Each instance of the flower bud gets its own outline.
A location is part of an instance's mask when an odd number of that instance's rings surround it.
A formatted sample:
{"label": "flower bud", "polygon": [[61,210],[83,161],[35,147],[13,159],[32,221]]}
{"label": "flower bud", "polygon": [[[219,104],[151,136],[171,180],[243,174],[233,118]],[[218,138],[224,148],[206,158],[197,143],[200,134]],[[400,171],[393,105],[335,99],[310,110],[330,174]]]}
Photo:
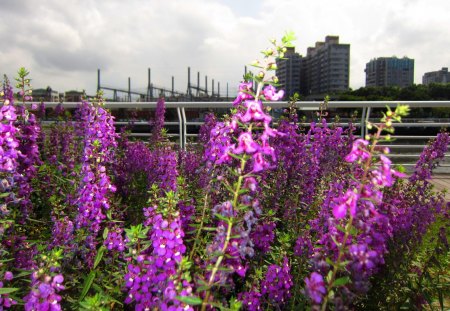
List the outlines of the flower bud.
{"label": "flower bud", "polygon": [[387,127],[391,127],[392,126],[392,122],[393,121],[390,120],[386,121],[386,125]]}
{"label": "flower bud", "polygon": [[278,83],[279,80],[277,76],[273,76],[272,79],[274,83]]}

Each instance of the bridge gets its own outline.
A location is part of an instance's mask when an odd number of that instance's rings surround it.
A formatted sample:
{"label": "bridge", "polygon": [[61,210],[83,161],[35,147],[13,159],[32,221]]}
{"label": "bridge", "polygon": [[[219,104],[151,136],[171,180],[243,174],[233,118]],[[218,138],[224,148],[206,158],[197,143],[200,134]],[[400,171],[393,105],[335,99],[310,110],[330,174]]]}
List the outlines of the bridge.
{"label": "bridge", "polygon": [[148,67],[148,79],[146,88],[134,89],[131,88],[131,78],[128,76],[128,87],[115,87],[106,85],[101,82],[101,73],[99,68],[97,71],[97,91],[104,90],[112,93],[111,101],[116,102],[124,101],[128,102],[132,102],[133,97],[137,97],[140,102],[150,102],[160,97],[164,97],[172,101],[228,101],[232,100],[229,96],[229,87],[227,82],[226,85],[225,94],[221,93],[220,86],[220,82],[215,83],[214,79],[212,79],[210,87],[208,90],[208,76],[205,76],[204,85],[201,84],[200,79],[200,72],[197,72],[197,84],[191,78],[191,68],[188,66],[187,87],[186,92],[175,90],[175,79],[173,75],[171,78],[171,87],[169,88],[153,84],[151,80],[151,69]]}

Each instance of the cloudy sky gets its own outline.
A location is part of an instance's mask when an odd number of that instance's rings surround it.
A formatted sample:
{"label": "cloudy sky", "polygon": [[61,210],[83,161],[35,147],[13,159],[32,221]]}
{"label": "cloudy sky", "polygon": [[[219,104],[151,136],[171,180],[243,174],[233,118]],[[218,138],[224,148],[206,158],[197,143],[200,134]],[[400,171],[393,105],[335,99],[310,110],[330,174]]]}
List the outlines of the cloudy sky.
{"label": "cloudy sky", "polygon": [[308,46],[312,46],[327,35],[339,35],[341,43],[351,43],[350,87],[355,88],[364,86],[364,66],[371,58],[383,56],[406,56],[415,59],[415,83],[420,83],[424,72],[438,70],[442,67],[450,67],[450,1],[445,0],[265,0],[45,0],[0,0],[0,73],[13,77],[18,68],[23,66],[31,71],[32,83],[35,88],[50,86],[59,92],[71,89],[85,90],[90,94],[95,92],[97,84],[97,67],[102,70],[102,83],[109,86],[126,88],[130,76],[133,89],[144,89],[147,84],[147,67],[152,69],[152,81],[155,85],[171,87],[171,76],[175,76],[175,89],[185,92],[187,87],[187,66],[191,67],[192,79],[196,80],[196,74],[200,71],[202,85],[205,75],[220,82],[222,93],[228,81],[231,94],[235,92],[236,87],[244,72],[244,66],[260,56],[259,51],[270,46],[269,38],[280,38],[286,30],[293,30],[298,38],[295,43],[297,52],[304,55]]}

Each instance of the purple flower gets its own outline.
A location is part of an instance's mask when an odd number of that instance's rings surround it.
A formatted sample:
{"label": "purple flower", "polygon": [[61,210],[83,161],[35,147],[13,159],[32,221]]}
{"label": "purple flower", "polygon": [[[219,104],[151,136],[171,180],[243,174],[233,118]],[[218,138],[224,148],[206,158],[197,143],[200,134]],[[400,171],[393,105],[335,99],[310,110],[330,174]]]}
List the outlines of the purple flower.
{"label": "purple flower", "polygon": [[282,305],[290,298],[291,294],[290,290],[293,285],[292,278],[290,274],[290,268],[288,263],[288,259],[284,256],[282,267],[273,264],[269,266],[264,280],[262,281],[261,288],[261,293],[268,295],[270,301],[277,304]]}
{"label": "purple flower", "polygon": [[239,294],[239,300],[243,302],[242,303],[244,308],[244,310],[253,311],[258,311],[263,310],[260,300],[262,295],[258,292],[254,291],[249,291],[251,292],[244,292]]}
{"label": "purple flower", "polygon": [[56,293],[64,289],[62,283],[64,280],[63,276],[59,274],[53,277],[47,276],[43,278],[37,278],[37,274],[35,271],[32,275],[32,289],[28,295],[23,298],[25,303],[24,308],[26,311],[43,310],[57,311],[61,310],[60,302],[62,297]]}
{"label": "purple flower", "polygon": [[361,244],[356,245],[350,245],[349,252],[353,260],[352,265],[353,269],[358,273],[369,270],[375,267],[375,263],[377,262],[377,258],[378,256],[377,252],[372,250],[368,250],[367,245]]}
{"label": "purple flower", "polygon": [[347,191],[343,196],[338,199],[338,203],[334,205],[333,210],[333,214],[335,218],[340,219],[345,217],[348,209],[353,217],[356,215],[356,210],[357,204],[359,197],[357,193],[356,194],[354,190],[347,190]]}
{"label": "purple flower", "polygon": [[257,248],[261,250],[264,253],[268,252],[270,248],[270,246],[273,241],[275,237],[275,230],[276,226],[275,222],[266,222],[268,223],[263,223],[256,226],[255,230],[251,233],[251,237],[253,242]]}
{"label": "purple flower", "polygon": [[276,91],[275,87],[271,85],[267,85],[263,90],[263,94],[266,99],[272,101],[277,101],[282,99],[284,95],[284,90],[281,90],[277,92]]}
{"label": "purple flower", "polygon": [[239,86],[239,91],[236,99],[234,100],[233,105],[235,106],[239,105],[242,101],[255,98],[251,95],[252,82],[241,82]]}
{"label": "purple flower", "polygon": [[8,271],[6,271],[4,275],[4,280],[11,281],[13,279],[13,275],[12,272]]}
{"label": "purple flower", "polygon": [[313,272],[310,277],[311,278],[305,278],[306,290],[306,294],[312,299],[314,303],[318,304],[322,302],[323,297],[326,293],[326,289],[324,280],[323,279],[322,275],[316,272]]}
{"label": "purple flower", "polygon": [[253,158],[253,172],[257,173],[258,172],[262,171],[270,167],[270,166],[269,162],[266,161],[262,153],[263,152],[258,152],[254,154],[252,158]]}
{"label": "purple flower", "polygon": [[122,235],[123,231],[123,229],[117,226],[114,227],[109,230],[107,237],[104,242],[108,250],[115,250],[119,252],[123,252],[125,249],[125,243]]}
{"label": "purple flower", "polygon": [[268,123],[270,122],[272,118],[263,111],[263,109],[261,101],[249,100],[248,99],[245,103],[246,108],[247,106],[247,112],[246,110],[245,114],[240,117],[241,121],[245,123],[252,121],[263,121]]}
{"label": "purple flower", "polygon": [[156,108],[155,117],[154,121],[150,123],[153,125],[151,140],[151,143],[154,144],[161,142],[162,136],[161,132],[164,126],[165,116],[165,102],[164,98],[159,98],[161,99],[158,99]]}
{"label": "purple flower", "polygon": [[426,180],[430,179],[433,169],[438,165],[439,161],[443,160],[447,151],[448,144],[450,143],[450,137],[448,133],[444,132],[445,133],[439,133],[434,141],[431,142],[421,153],[419,161],[416,163],[414,172],[410,178],[410,181],[415,182],[421,180]]}
{"label": "purple flower", "polygon": [[236,148],[234,148],[234,152],[235,154],[239,154],[243,153],[252,154],[256,152],[261,147],[253,140],[252,135],[250,132],[244,132],[239,136],[238,140],[238,144]]}
{"label": "purple flower", "polygon": [[352,162],[364,160],[368,159],[370,157],[370,153],[366,150],[369,142],[363,139],[357,139],[353,144],[351,151],[345,158],[345,161],[350,162]]}

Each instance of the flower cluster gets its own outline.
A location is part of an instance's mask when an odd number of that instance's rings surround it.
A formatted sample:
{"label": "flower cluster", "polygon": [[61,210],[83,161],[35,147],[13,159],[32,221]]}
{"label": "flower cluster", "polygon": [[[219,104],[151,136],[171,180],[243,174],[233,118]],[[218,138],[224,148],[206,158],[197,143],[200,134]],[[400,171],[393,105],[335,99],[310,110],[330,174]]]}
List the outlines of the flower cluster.
{"label": "flower cluster", "polygon": [[[115,129],[112,115],[99,105],[95,106],[84,101],[79,109],[81,116],[85,118],[81,122],[86,124],[83,135],[84,140],[83,142],[84,146],[82,159],[81,178],[81,182],[78,191],[78,198],[76,198],[76,204],[78,208],[78,214],[76,218],[76,228],[86,227],[92,233],[92,238],[96,237],[101,229],[101,223],[106,217],[105,212],[110,208],[109,195],[117,190],[112,183],[108,174],[108,167],[114,157],[114,150],[117,146]],[[96,243],[91,239],[86,239],[88,248],[87,259],[88,264],[92,264],[94,252],[93,253]]]}
{"label": "flower cluster", "polygon": [[[13,90],[9,84],[5,83],[2,93],[3,101],[2,105],[0,108],[0,193],[9,195],[0,198],[0,220],[4,220],[4,221],[0,223],[0,238],[4,235],[5,231],[11,226],[11,221],[6,221],[5,218],[7,218],[11,213],[10,203],[15,203],[19,202],[16,191],[17,186],[16,182],[19,177],[17,170],[18,166],[18,158],[20,157],[19,142],[17,138],[18,130],[15,124],[17,117],[16,109],[14,106]],[[0,252],[2,252],[2,248],[0,245]]]}
{"label": "flower cluster", "polygon": [[275,305],[281,306],[285,304],[292,294],[290,290],[293,286],[292,278],[290,273],[290,269],[288,259],[284,256],[282,267],[273,264],[269,266],[264,280],[261,285],[261,293],[267,295],[269,300]]}
{"label": "flower cluster", "polygon": [[178,178],[177,159],[178,157],[175,151],[168,147],[155,149],[153,153],[154,164],[153,169],[154,169],[153,173],[150,177],[150,184],[157,184],[162,192],[167,191],[176,191],[177,187],[177,176]]}
{"label": "flower cluster", "polygon": [[438,162],[444,158],[447,147],[450,142],[450,137],[448,133],[442,132],[437,135],[436,139],[423,150],[417,163],[416,163],[414,172],[410,178],[410,182],[415,182],[419,180],[428,180],[431,178],[432,170],[437,166]]}
{"label": "flower cluster", "polygon": [[[3,293],[5,294],[0,294],[0,310],[6,309],[12,307],[12,306],[17,304],[17,301],[13,300],[9,295],[8,293]],[[6,271],[0,279],[0,290],[4,287],[4,283],[9,282],[13,279],[13,275],[11,271]]]}
{"label": "flower cluster", "polygon": [[19,149],[22,155],[19,161],[18,172],[21,178],[17,181],[21,186],[18,192],[18,196],[20,197],[20,205],[23,220],[27,218],[31,212],[32,208],[32,203],[30,199],[33,189],[31,184],[33,179],[37,176],[37,168],[41,163],[40,155],[38,145],[38,141],[41,129],[39,123],[37,122],[34,114],[29,112],[23,107],[22,119],[18,127],[20,131],[20,145]]}
{"label": "flower cluster", "polygon": [[199,131],[199,136],[198,138],[201,143],[206,144],[210,139],[211,130],[215,127],[217,123],[217,119],[214,114],[215,113],[209,113],[205,115],[204,119],[204,123],[201,127]]}
{"label": "flower cluster", "polygon": [[[272,167],[271,162],[276,161],[275,150],[269,143],[270,137],[275,137],[281,134],[270,127],[272,118],[263,111],[263,106],[261,101],[253,99],[248,99],[242,105],[242,111],[236,113],[231,116],[231,120],[223,122],[218,122],[211,132],[210,139],[206,149],[204,158],[216,165],[226,164],[230,164],[232,159],[231,154],[240,155],[245,154],[251,157],[252,172],[257,173]],[[264,129],[255,141],[255,139],[252,131],[252,127],[260,127]],[[243,130],[238,128],[240,124],[249,124]],[[236,132],[239,133],[236,143],[232,142]]]}
{"label": "flower cluster", "polygon": [[[173,211],[172,193],[168,195],[169,199],[165,203],[160,198],[160,204],[167,204],[167,210],[162,206],[152,206],[144,209],[146,220],[144,224],[148,227],[149,231],[148,237],[151,242],[148,248],[144,250],[135,257],[135,263],[128,264],[128,272],[125,276],[125,285],[128,290],[128,294],[125,302],[128,304],[135,302],[136,310],[142,310],[151,309],[157,307],[163,310],[177,310],[183,308],[183,310],[193,310],[192,308],[176,299],[176,296],[192,296],[192,287],[188,280],[181,278],[179,271],[182,267],[183,254],[187,251],[183,241],[184,233],[181,223],[179,212]],[[133,241],[133,237],[128,237],[128,241]],[[167,212],[163,213],[157,213],[162,210]]]}
{"label": "flower cluster", "polygon": [[154,121],[150,123],[153,125],[152,131],[151,142],[154,145],[160,143],[162,139],[162,131],[164,126],[165,116],[165,103],[164,98],[159,98],[161,99],[158,99],[156,108],[155,117]]}
{"label": "flower cluster", "polygon": [[68,216],[57,218],[56,216],[52,216],[53,223],[54,223],[52,231],[52,239],[49,245],[50,248],[59,247],[67,247],[67,250],[74,250],[75,246],[74,241],[74,225],[72,220],[70,220]]}
{"label": "flower cluster", "polygon": [[5,89],[5,99],[1,108],[0,109],[0,144],[2,152],[0,154],[0,172],[13,172],[17,165],[18,152],[19,143],[16,137],[17,129],[14,124],[17,118],[16,110],[13,104],[12,98],[7,98],[13,95],[7,95],[13,92],[9,89]]}
{"label": "flower cluster", "polygon": [[316,272],[313,272],[310,277],[305,279],[305,290],[307,295],[311,298],[314,303],[319,304],[323,301],[323,297],[326,293],[326,286],[324,281],[322,275]]}
{"label": "flower cluster", "polygon": [[[165,191],[175,191],[177,187],[178,167],[178,154],[168,146],[162,146],[152,150],[142,142],[127,142],[124,147],[125,148],[123,157],[116,163],[115,171],[116,181],[119,191],[124,197],[128,198],[132,196],[139,196],[144,195],[153,185],[157,185],[163,195]],[[135,193],[131,191],[135,185],[137,181],[144,189],[144,193]]]}
{"label": "flower cluster", "polygon": [[[311,255],[314,269],[321,273],[313,272],[310,277],[305,279],[307,286],[306,292],[315,304],[322,303],[322,307],[328,304],[328,292],[333,288],[335,279],[339,276],[343,277],[340,273],[340,266],[343,261],[347,262],[346,269],[351,276],[353,283],[349,286],[344,280],[335,297],[336,308],[341,301],[340,295],[344,293],[348,304],[352,299],[351,291],[355,294],[368,292],[369,286],[369,279],[384,262],[384,256],[388,250],[388,243],[392,236],[392,228],[391,215],[383,210],[383,192],[385,187],[393,187],[396,178],[406,176],[391,168],[391,161],[384,155],[379,155],[377,162],[373,163],[376,158],[375,145],[384,126],[380,126],[371,146],[368,141],[361,139],[355,140],[349,154],[344,157],[345,161],[353,164],[351,173],[356,179],[352,181],[343,181],[332,184],[318,219],[310,222],[310,235],[318,235],[319,241]],[[297,243],[298,254],[304,252],[302,245],[307,245],[302,237]],[[331,275],[324,286],[322,286],[322,275]],[[330,265],[330,258],[334,265]]]}
{"label": "flower cluster", "polygon": [[251,238],[255,247],[262,251],[264,253],[268,252],[270,248],[271,243],[274,241],[275,237],[275,230],[276,226],[275,222],[266,222],[262,223],[259,223],[252,232],[251,234]]}
{"label": "flower cluster", "polygon": [[240,293],[238,298],[242,303],[245,309],[245,310],[252,311],[259,311],[263,310],[263,308],[261,304],[261,297],[262,297],[261,293],[260,293],[256,291],[249,291],[251,292],[246,292]]}
{"label": "flower cluster", "polygon": [[76,137],[74,131],[75,125],[71,121],[54,124],[56,125],[51,128],[49,135],[49,143],[47,149],[47,154],[46,156],[52,164],[57,166],[64,176],[70,176],[74,177],[75,172],[74,171],[75,166],[80,160],[80,146],[78,137]]}
{"label": "flower cluster", "polygon": [[108,194],[115,191],[115,186],[111,184],[110,178],[107,173],[107,165],[113,157],[114,148],[116,147],[116,136],[112,116],[105,110],[101,107],[95,107],[84,102],[80,109],[87,111],[87,125],[85,129],[82,173],[82,182],[79,191],[78,205],[79,213],[77,220],[77,226],[80,227],[88,226],[92,232],[97,233],[100,229],[100,223],[105,218],[104,211],[109,209]]}
{"label": "flower cluster", "polygon": [[54,276],[44,275],[38,275],[38,272],[34,272],[32,275],[32,289],[28,295],[24,299],[25,304],[24,307],[26,311],[41,310],[46,310],[57,311],[62,310],[60,303],[61,297],[58,293],[65,288],[62,284],[65,278],[60,274]]}
{"label": "flower cluster", "polygon": [[125,249],[126,245],[123,236],[123,228],[122,228],[118,226],[115,226],[109,230],[108,233],[107,237],[104,242],[104,244],[107,248],[109,250],[115,250],[119,252],[123,252]]}

